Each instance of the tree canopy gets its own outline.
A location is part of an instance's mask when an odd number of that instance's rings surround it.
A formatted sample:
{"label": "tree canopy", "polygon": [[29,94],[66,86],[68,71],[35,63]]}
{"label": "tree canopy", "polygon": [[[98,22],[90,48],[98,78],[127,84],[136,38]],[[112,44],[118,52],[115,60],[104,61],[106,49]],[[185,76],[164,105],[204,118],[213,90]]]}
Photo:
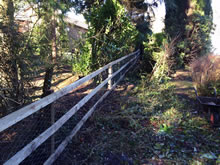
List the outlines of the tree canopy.
{"label": "tree canopy", "polygon": [[[1,86],[1,97],[3,98],[0,102],[1,106],[6,108],[20,106],[32,100],[27,100],[33,77],[43,70],[44,74],[44,78],[43,97],[51,88],[51,84],[55,69],[64,64],[63,62],[64,56],[70,56],[68,63],[72,68],[73,74],[83,76],[95,70],[111,61],[137,49],[141,49],[142,56],[140,62],[142,67],[141,72],[153,72],[158,73],[157,67],[161,69],[162,63],[166,65],[161,73],[166,76],[173,72],[177,69],[189,65],[192,60],[209,52],[211,47],[210,34],[213,26],[212,19],[212,15],[211,0],[190,0],[186,1],[176,0],[164,0],[166,8],[165,25],[164,31],[160,34],[154,34],[151,30],[151,25],[154,15],[153,8],[157,7],[159,3],[163,3],[163,0],[155,0],[150,2],[142,0],[78,0],[74,1],[70,0],[37,0],[20,1],[12,0],[1,0],[0,20],[1,46],[0,52]],[[69,49],[70,38],[68,36],[67,25],[64,20],[67,12],[74,8],[76,12],[84,15],[88,25],[88,32],[84,34],[82,38],[78,40],[74,40],[74,48]],[[21,9],[24,5],[29,5],[33,10],[38,18],[32,29],[24,33],[20,33],[18,21],[16,23],[15,13]]]}

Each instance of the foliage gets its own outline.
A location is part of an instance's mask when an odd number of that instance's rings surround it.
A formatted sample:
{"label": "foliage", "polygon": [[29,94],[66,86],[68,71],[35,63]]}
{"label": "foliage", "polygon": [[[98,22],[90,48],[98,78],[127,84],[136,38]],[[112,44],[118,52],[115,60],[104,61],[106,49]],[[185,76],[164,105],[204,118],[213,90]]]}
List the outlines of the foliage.
{"label": "foliage", "polygon": [[[163,2],[163,0],[155,0],[151,2],[147,1],[140,1],[126,0],[122,0],[122,4],[125,6],[128,13],[131,18],[132,22],[134,22],[136,26],[137,32],[138,30],[138,35],[136,41],[136,48],[140,49],[142,57],[141,61],[142,60],[143,61],[142,66],[142,72],[151,72],[152,70],[152,66],[154,63],[146,51],[144,53],[144,49],[146,49],[146,44],[143,44],[149,41],[149,37],[152,35],[151,24],[155,16],[154,11],[154,7],[155,9],[158,5],[158,4]],[[149,52],[150,54],[152,53],[150,52]]]}
{"label": "foliage", "polygon": [[209,55],[200,58],[194,61],[191,65],[192,78],[194,82],[199,95],[204,96],[209,96],[213,94],[213,88],[217,89],[217,93],[219,93],[220,91],[220,57],[213,55]]}
{"label": "foliage", "polygon": [[[144,1],[139,1],[137,2],[128,0],[118,1],[111,1],[89,0],[85,0],[84,2],[80,1],[75,1],[75,8],[77,12],[85,13],[83,14],[87,17],[87,21],[90,25],[89,30],[87,37],[92,47],[91,65],[92,70],[96,69],[109,61],[110,61],[119,57],[124,53],[125,54],[135,49],[141,49],[141,55],[143,52],[143,42],[147,42],[149,35],[153,33],[150,29],[151,14],[153,16],[153,8],[157,7],[158,3],[162,3],[162,0],[156,0],[151,3]],[[149,73],[151,70],[151,66],[149,64],[150,68],[146,68]],[[143,71],[146,72],[145,68],[143,67]],[[83,57],[82,53],[79,57]],[[97,58],[99,62],[96,64]],[[145,62],[143,62],[143,66]]]}
{"label": "foliage", "polygon": [[[67,37],[64,25],[62,19],[64,15],[69,9],[72,5],[72,1],[59,1],[59,3],[53,0],[45,1],[31,1],[33,0],[23,1],[5,0],[1,1],[0,16],[0,39],[1,37],[0,44],[1,45],[0,52],[0,71],[1,69],[0,80],[0,107],[4,109],[6,113],[7,113],[30,101],[31,101],[29,96],[32,89],[31,81],[33,80],[33,77],[39,74],[38,71],[41,70],[42,72],[42,64],[47,68],[52,65],[50,57],[52,49],[52,42],[51,38],[52,34],[51,29],[52,24],[51,22],[54,10],[58,10],[62,12],[57,16],[60,21],[56,32],[60,35],[56,39],[58,52],[57,50],[57,62],[61,62],[61,55],[68,50],[68,46]],[[21,28],[18,20],[15,20],[15,16],[17,12],[21,12],[27,5],[33,9],[38,18],[33,24],[33,28],[26,32],[23,32]]]}
{"label": "foliage", "polygon": [[[155,64],[158,59],[157,60],[156,54],[157,54],[162,51],[163,44],[165,39],[165,37],[164,33],[158,33],[154,34],[148,33],[149,34],[145,34],[145,41],[144,39],[140,41],[140,43],[143,42],[144,51],[143,52],[141,56],[140,65],[141,65],[140,72],[143,73],[151,73]],[[143,35],[143,33],[138,33],[141,35]]]}
{"label": "foliage", "polygon": [[189,64],[195,58],[206,54],[210,51],[211,47],[210,33],[211,33],[213,25],[212,21],[212,17],[211,0],[197,0],[183,1],[179,0],[175,1],[171,0],[165,0],[166,8],[165,27],[165,31],[168,36],[172,39],[178,36],[178,40],[176,40],[176,50],[174,58],[177,64],[173,70],[177,69]]}
{"label": "foliage", "polygon": [[19,106],[25,103],[25,99],[27,99],[28,94],[25,88],[29,87],[30,83],[28,78],[29,74],[30,68],[25,68],[30,65],[30,59],[31,53],[29,48],[28,38],[27,34],[23,34],[19,32],[18,26],[14,19],[14,13],[16,9],[17,3],[11,0],[4,0],[6,1],[1,1],[0,6],[1,4],[0,13],[0,106],[3,111],[2,113],[6,114],[12,111]]}
{"label": "foliage", "polygon": [[72,66],[73,72],[79,76],[84,76],[88,74],[91,70],[91,44],[87,41],[83,42],[80,42],[78,48],[73,55]]}
{"label": "foliage", "polygon": [[[176,65],[176,61],[174,60],[175,46],[177,38],[175,38],[171,41],[168,44],[166,37],[164,33],[156,33],[158,34],[153,34],[150,38],[149,42],[145,43],[145,50],[146,54],[152,58],[151,60],[154,65],[150,64],[152,65],[151,79],[150,80],[155,82],[156,83],[162,83],[165,81],[169,80],[169,77],[172,73],[172,68]],[[148,62],[150,61],[149,59]]]}
{"label": "foliage", "polygon": [[212,17],[209,15],[202,15],[198,12],[195,11],[194,14],[189,17],[190,20],[188,25],[186,27],[186,35],[187,39],[184,42],[184,47],[187,49],[184,49],[183,53],[185,54],[184,58],[184,62],[185,64],[189,64],[195,58],[205,55],[210,52],[211,48],[211,40],[210,36],[212,29],[213,24],[212,21]]}
{"label": "foliage", "polygon": [[[80,70],[75,68],[90,68],[91,70],[95,70],[116,59],[134,50],[135,46],[135,41],[137,34],[137,30],[136,32],[134,25],[130,21],[126,14],[124,7],[115,0],[108,0],[101,5],[97,6],[99,3],[98,1],[94,3],[91,7],[89,12],[84,14],[89,24],[89,27],[84,48],[80,43],[78,49],[83,49],[77,51],[78,55],[76,55],[78,61],[83,61],[78,64],[74,63],[74,72],[78,72]],[[89,59],[88,50],[90,46],[92,49],[91,55]],[[83,74],[87,74],[85,72],[89,72],[83,69],[79,72],[84,72]],[[89,61],[82,62],[85,60],[91,60]]]}

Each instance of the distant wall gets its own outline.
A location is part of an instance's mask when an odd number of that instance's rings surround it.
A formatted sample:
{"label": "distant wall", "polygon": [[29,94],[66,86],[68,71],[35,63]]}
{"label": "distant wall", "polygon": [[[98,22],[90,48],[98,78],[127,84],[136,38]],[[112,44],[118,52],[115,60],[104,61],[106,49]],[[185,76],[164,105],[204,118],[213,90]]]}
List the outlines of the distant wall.
{"label": "distant wall", "polygon": [[81,38],[83,36],[81,35],[85,33],[89,30],[83,28],[76,25],[70,24],[68,24],[68,34],[70,41],[70,49],[73,49],[74,47],[74,41],[75,41]]}

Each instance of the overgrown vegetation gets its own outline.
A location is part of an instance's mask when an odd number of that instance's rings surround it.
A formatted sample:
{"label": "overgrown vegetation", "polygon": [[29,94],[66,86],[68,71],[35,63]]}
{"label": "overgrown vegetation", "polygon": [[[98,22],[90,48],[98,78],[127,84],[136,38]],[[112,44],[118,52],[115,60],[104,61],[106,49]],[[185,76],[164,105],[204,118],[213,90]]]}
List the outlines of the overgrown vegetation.
{"label": "overgrown vegetation", "polygon": [[212,16],[211,0],[197,0],[183,1],[179,0],[175,1],[171,0],[165,0],[166,7],[165,30],[166,33],[171,40],[171,42],[174,38],[178,38],[175,44],[175,53],[170,57],[174,59],[175,67],[174,65],[169,69],[174,70],[180,68],[191,63],[193,59],[205,55],[210,52],[211,48],[211,43],[210,34],[213,29]]}
{"label": "overgrown vegetation", "polygon": [[[173,56],[175,52],[175,46],[177,39],[178,38],[174,38],[171,42],[168,42],[168,41],[165,34],[163,33],[156,33],[158,34],[154,34],[149,38],[149,42],[146,42],[145,45],[145,52],[143,56],[148,58],[145,63],[146,66],[146,62],[147,64],[152,66],[152,70],[150,70],[150,81],[154,81],[156,83],[162,83],[167,80],[169,79],[169,77],[173,72],[173,70],[171,69],[175,63],[175,59],[173,59]],[[149,56],[150,57],[152,58],[149,59]]]}
{"label": "overgrown vegetation", "polygon": [[[88,31],[86,35],[86,41],[82,41],[82,44],[79,44],[77,55],[77,60],[73,66],[74,72],[78,72],[80,74],[86,75],[89,70],[95,70],[103,66],[111,61],[115,60],[124,55],[135,50],[136,42],[137,31],[131,21],[126,15],[125,9],[120,3],[115,0],[108,0],[100,6],[101,2],[95,2],[93,6],[88,13],[85,13],[85,17],[90,24]],[[86,69],[80,69],[84,67]]]}
{"label": "overgrown vegetation", "polygon": [[[190,100],[186,100],[180,97],[175,94],[175,87],[169,82],[158,85],[146,81],[145,76],[141,79],[137,80],[132,78],[134,85],[131,79],[116,91],[110,98],[114,100],[115,104],[110,103],[106,100],[79,134],[74,138],[73,142],[69,147],[65,160],[68,158],[71,162],[78,164],[88,163],[95,164],[112,164],[116,163],[127,164],[149,164],[153,163],[158,164],[218,164],[220,160],[219,142],[220,134],[219,129],[212,128],[204,116],[199,116],[197,110],[194,109],[194,104]],[[82,156],[75,159],[74,154],[79,154]],[[71,148],[75,148],[72,153]],[[126,91],[126,87],[130,89]]]}
{"label": "overgrown vegetation", "polygon": [[[1,32],[4,36],[2,42],[1,56],[3,60],[1,60],[2,66],[1,95],[2,101],[1,106],[5,109],[20,106],[32,100],[27,100],[31,86],[30,81],[33,76],[39,74],[37,71],[45,71],[43,91],[43,97],[51,88],[51,84],[53,75],[53,71],[57,66],[62,65],[62,56],[71,54],[69,49],[66,25],[63,20],[65,14],[72,6],[79,12],[83,13],[89,25],[88,33],[86,33],[82,40],[75,42],[73,56],[67,63],[73,66],[73,73],[83,77],[90,72],[97,69],[111,61],[116,59],[137,49],[140,49],[142,54],[141,61],[142,68],[141,72],[151,73],[152,80],[162,82],[178,68],[182,67],[196,57],[206,53],[210,48],[210,34],[212,27],[212,13],[210,1],[200,0],[198,4],[196,0],[183,3],[180,1],[165,1],[166,7],[165,31],[160,34],[156,34],[152,35],[150,28],[152,17],[153,8],[163,1],[156,0],[152,3],[144,2],[123,1],[119,2],[116,0],[98,1],[89,1],[85,0],[85,4],[80,1],[73,2],[67,1],[54,2],[54,0],[38,2],[32,1],[25,2],[23,1],[19,2],[11,0],[4,0],[5,9],[10,8],[9,12],[8,19],[1,19]],[[14,5],[18,9],[27,4],[31,7],[36,14],[38,19],[31,30],[26,33],[18,33],[18,27],[14,20]],[[1,17],[4,18],[5,10],[1,10]],[[9,38],[14,35],[13,39]]]}
{"label": "overgrown vegetation", "polygon": [[[111,0],[60,1],[51,0],[33,1],[2,0],[0,4],[0,109],[0,116],[3,116],[32,101],[29,97],[29,92],[32,88],[30,81],[41,72],[44,77],[41,97],[45,96],[50,92],[54,70],[60,65],[71,64],[73,73],[79,76],[84,76],[110,62],[135,50],[140,49],[141,54],[138,73],[134,72],[128,81],[134,84],[125,83],[124,91],[120,90],[112,96],[110,105],[103,111],[98,111],[87,124],[82,132],[77,135],[71,145],[74,150],[73,154],[68,156],[72,163],[79,164],[99,164],[120,162],[124,164],[128,163],[140,164],[158,162],[166,163],[193,164],[201,163],[208,164],[220,164],[220,133],[218,128],[212,128],[206,118],[199,115],[194,103],[189,97],[188,101],[182,97],[178,97],[171,82],[171,75],[178,69],[188,65],[195,59],[206,54],[211,50],[210,35],[212,28],[212,17],[211,0],[191,0],[187,1],[177,0],[165,0],[166,8],[165,28],[163,33],[153,34],[150,28],[151,19],[150,14],[161,0],[156,0],[151,4],[145,1],[121,0],[123,1]],[[201,95],[208,95],[209,87],[216,87],[219,93],[220,82],[219,76],[219,58],[212,56],[206,56],[195,61],[192,65],[193,78]],[[67,27],[64,21],[65,14],[73,7],[77,12],[81,12],[85,17],[89,26],[88,31],[80,40],[74,42],[74,49],[69,49],[69,39],[67,35]],[[15,7],[22,3],[27,4],[36,12],[37,20],[29,32],[19,33],[19,27],[15,20]],[[72,56],[67,62],[63,63],[63,55]],[[107,100],[101,106],[107,105]],[[130,90],[125,88],[135,88]],[[44,116],[44,110],[41,115]]]}
{"label": "overgrown vegetation", "polygon": [[24,88],[29,85],[26,77],[28,73],[25,67],[28,66],[29,62],[27,57],[30,55],[27,50],[24,46],[29,46],[26,43],[27,38],[25,35],[18,32],[18,28],[16,25],[14,17],[15,11],[16,9],[13,0],[6,1],[2,1],[0,9],[0,107],[3,108],[3,113],[6,114],[12,111],[14,107],[22,105],[25,101],[26,92]]}
{"label": "overgrown vegetation", "polygon": [[[0,43],[1,46],[0,51],[0,100],[0,104],[1,110],[0,115],[5,115],[32,101],[30,97],[33,87],[32,82],[34,77],[40,76],[39,74],[45,71],[45,77],[43,91],[44,95],[50,90],[54,67],[63,62],[59,58],[63,52],[68,50],[65,28],[62,23],[64,13],[68,11],[71,6],[69,1],[65,1],[55,2],[54,0],[46,1],[24,1],[4,0],[0,2],[0,34],[1,38]],[[24,8],[28,6],[34,13],[34,16],[30,15],[37,19],[33,22],[27,20],[23,26],[19,19],[15,17],[19,12],[25,12]],[[28,30],[24,30],[26,26],[30,26]],[[58,9],[62,13],[56,14]],[[29,19],[28,17],[23,19]]]}

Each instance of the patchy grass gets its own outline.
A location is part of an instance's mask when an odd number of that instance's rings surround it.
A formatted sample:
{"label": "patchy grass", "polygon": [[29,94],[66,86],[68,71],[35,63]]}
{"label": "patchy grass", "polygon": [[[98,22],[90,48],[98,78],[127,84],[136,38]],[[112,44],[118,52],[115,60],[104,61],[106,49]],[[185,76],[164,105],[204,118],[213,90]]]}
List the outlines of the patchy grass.
{"label": "patchy grass", "polygon": [[170,82],[158,85],[153,84],[149,84],[145,79],[133,81],[136,87],[125,90],[129,85],[125,82],[116,91],[112,93],[108,100],[105,100],[90,120],[86,124],[81,131],[74,139],[65,152],[61,157],[59,161],[64,161],[70,164],[123,164],[211,164],[220,164],[220,128],[212,128],[205,118],[199,116],[192,102],[180,97],[175,94],[176,87]]}

